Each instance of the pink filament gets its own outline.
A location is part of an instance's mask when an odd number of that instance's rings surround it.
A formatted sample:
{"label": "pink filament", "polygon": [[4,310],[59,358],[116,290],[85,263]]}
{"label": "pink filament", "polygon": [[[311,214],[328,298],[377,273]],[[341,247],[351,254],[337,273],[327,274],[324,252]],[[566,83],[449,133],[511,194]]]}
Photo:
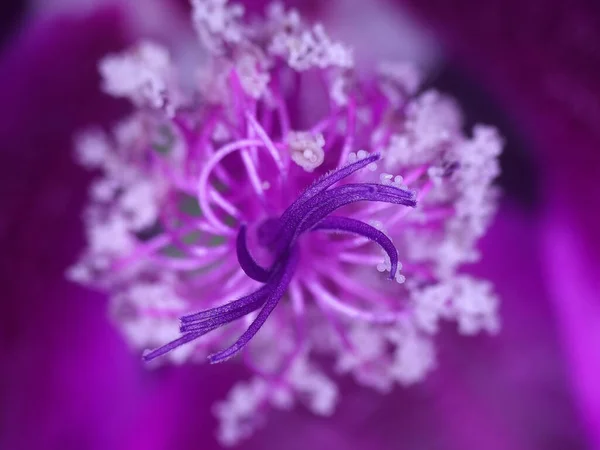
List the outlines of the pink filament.
{"label": "pink filament", "polygon": [[406,313],[390,312],[377,312],[365,311],[340,301],[326,289],[323,285],[314,278],[306,282],[306,287],[313,295],[316,302],[320,304],[323,309],[329,309],[334,310],[351,319],[377,324],[394,323],[398,322],[406,318]]}
{"label": "pink filament", "polygon": [[263,146],[262,141],[246,139],[236,141],[225,145],[218,150],[212,155],[208,159],[203,166],[199,178],[197,196],[202,212],[210,223],[218,230],[225,235],[230,236],[235,234],[235,230],[225,225],[215,214],[210,204],[209,199],[208,192],[210,186],[208,181],[211,173],[214,169],[224,157],[232,153],[251,146]]}

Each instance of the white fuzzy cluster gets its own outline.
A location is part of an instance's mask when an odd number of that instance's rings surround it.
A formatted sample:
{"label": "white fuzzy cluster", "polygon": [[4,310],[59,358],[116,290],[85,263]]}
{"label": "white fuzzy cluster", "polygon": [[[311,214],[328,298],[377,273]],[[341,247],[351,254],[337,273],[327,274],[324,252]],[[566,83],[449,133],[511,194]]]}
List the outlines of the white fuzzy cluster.
{"label": "white fuzzy cluster", "polygon": [[[412,217],[416,222],[427,220],[427,210],[435,205],[443,209],[452,208],[452,215],[446,219],[443,229],[436,232],[424,233],[417,230],[407,230],[404,236],[409,257],[416,261],[431,261],[435,263],[435,273],[444,279],[452,276],[461,264],[477,261],[476,241],[484,234],[496,209],[496,198],[498,193],[493,183],[500,171],[498,159],[503,143],[494,127],[479,125],[474,128],[473,137],[469,139],[455,137],[450,145],[438,149],[438,155],[433,161],[441,161],[440,165],[432,165],[426,173],[435,186]],[[454,168],[444,167],[444,161],[451,161]]]}
{"label": "white fuzzy cluster", "polygon": [[345,69],[352,67],[354,63],[352,50],[344,44],[334,41],[329,37],[321,24],[316,24],[310,28],[304,27],[297,12],[293,11],[286,12],[280,4],[276,3],[269,8],[268,13],[271,22],[277,30],[273,35],[269,50],[271,54],[284,58],[292,69],[303,71],[316,68],[324,69],[330,67],[335,67]]}
{"label": "white fuzzy cluster", "polygon": [[244,9],[242,5],[238,3],[229,4],[229,0],[192,0],[192,5],[193,11],[192,15],[195,28],[202,43],[209,50],[216,53],[220,53],[224,51],[227,45],[234,45],[242,41],[244,34],[244,30],[240,20],[244,14]]}
{"label": "white fuzzy cluster", "polygon": [[309,362],[303,358],[299,358],[294,363],[287,378],[290,384],[303,400],[307,407],[315,414],[326,416],[333,414],[337,403],[338,395],[338,389],[336,384],[322,372],[318,370]]}
{"label": "white fuzzy cluster", "polygon": [[503,142],[495,128],[490,126],[476,125],[473,131],[473,137],[455,148],[456,157],[460,163],[460,170],[455,173],[454,178],[456,186],[460,196],[456,204],[456,219],[464,228],[465,224],[477,239],[484,233],[495,210],[497,191],[490,186],[500,173],[500,168],[498,157],[502,150]]}
{"label": "white fuzzy cluster", "polygon": [[287,138],[292,160],[298,165],[308,172],[312,172],[323,163],[325,154],[323,149],[325,142],[323,135],[319,133],[313,134],[309,132],[295,131],[288,134]]}
{"label": "white fuzzy cluster", "polygon": [[103,167],[107,158],[109,158],[112,150],[110,141],[104,132],[99,129],[92,128],[83,133],[80,133],[75,139],[75,156],[79,164],[89,169],[97,169]]}
{"label": "white fuzzy cluster", "polygon": [[256,49],[256,51],[237,54],[232,60],[220,59],[211,60],[197,70],[197,82],[204,101],[217,105],[229,102],[236,93],[232,91],[231,86],[232,73],[234,72],[244,93],[256,100],[267,97],[269,83],[271,79],[268,67],[269,61]]}
{"label": "white fuzzy cluster", "polygon": [[[455,102],[435,91],[426,91],[407,103],[401,132],[390,134],[387,144],[380,144],[386,139],[383,127],[373,138],[374,145],[380,145],[385,156],[383,163],[386,167],[403,174],[409,174],[421,167],[420,183],[428,186],[415,211],[406,217],[406,221],[417,224],[436,222],[441,225],[423,229],[407,227],[401,237],[408,260],[431,265],[434,275],[443,279],[451,278],[462,264],[477,261],[476,243],[486,230],[495,211],[497,192],[492,184],[499,173],[498,157],[504,144],[494,127],[475,125],[472,138],[466,138],[462,132],[462,115]],[[390,183],[391,178],[386,174],[382,182]]]}
{"label": "white fuzzy cluster", "polygon": [[249,381],[237,383],[230,391],[228,397],[224,400],[214,405],[213,412],[219,420],[219,428],[217,436],[219,440],[223,445],[230,446],[234,445],[247,438],[260,426],[264,419],[264,410],[268,405],[268,398],[269,390],[266,380],[259,378],[255,378]]}
{"label": "white fuzzy cluster", "polygon": [[[476,261],[478,257],[475,247],[477,241],[485,232],[496,209],[497,189],[491,185],[500,172],[498,159],[503,143],[495,128],[481,125],[474,127],[473,137],[463,141],[456,145],[448,152],[448,156],[456,161],[461,169],[453,171],[449,178],[454,189],[454,216],[447,221],[444,237],[440,243],[439,249],[442,258],[438,258],[438,273],[443,276],[454,272],[455,268],[464,263]],[[448,188],[439,182],[433,194],[441,198],[448,194]],[[430,258],[436,257],[431,245],[429,251],[421,250],[429,254]]]}
{"label": "white fuzzy cluster", "polygon": [[[314,414],[323,415],[331,415],[335,409],[338,397],[337,384],[327,376],[321,368],[310,360],[310,353],[298,347],[299,343],[296,338],[293,327],[282,328],[280,324],[272,323],[266,323],[249,347],[255,365],[265,372],[270,373],[278,373],[282,367],[287,367],[281,378],[281,382],[275,386],[269,386],[269,402],[275,407],[282,409],[288,409],[293,406],[297,397]],[[290,358],[292,354],[297,354],[290,365]],[[272,345],[274,341],[278,342],[277,348]],[[290,313],[289,310],[282,314]]]}
{"label": "white fuzzy cluster", "polygon": [[412,326],[400,326],[389,329],[388,337],[396,346],[394,352],[392,365],[390,369],[395,379],[402,385],[410,385],[422,381],[427,374],[436,366],[435,349],[433,342],[430,338],[420,333]]}
{"label": "white fuzzy cluster", "polygon": [[464,334],[471,335],[483,331],[494,333],[498,331],[499,327],[498,311],[499,301],[490,283],[467,275],[459,275],[443,282],[420,289],[415,290],[412,295],[415,321],[421,330],[433,334],[438,331],[439,323],[441,319],[456,321],[460,332]]}
{"label": "white fuzzy cluster", "polygon": [[199,67],[196,72],[198,90],[204,101],[214,105],[222,104],[224,100],[231,97],[230,80],[230,71],[235,67],[233,63],[229,61],[217,60],[211,60]]}
{"label": "white fuzzy cluster", "polygon": [[325,31],[322,25],[318,24],[308,30],[304,30],[298,35],[282,32],[274,37],[270,49],[273,54],[284,57],[292,68],[299,71],[304,71],[313,68],[319,68],[323,69],[329,67],[348,68],[352,67],[354,63],[352,51],[344,45],[338,42],[332,41]]}
{"label": "white fuzzy cluster", "polygon": [[333,79],[330,85],[329,92],[330,97],[337,106],[342,107],[346,106],[348,103],[348,79],[341,74],[337,74]]}
{"label": "white fuzzy cluster", "polygon": [[378,326],[362,324],[351,324],[348,336],[351,346],[350,350],[346,349],[338,352],[338,358],[336,362],[336,370],[341,373],[351,373],[359,384],[375,389],[383,393],[389,392],[396,383],[405,386],[420,382],[436,365],[435,349],[431,336],[421,333],[409,320],[390,326]]}
{"label": "white fuzzy cluster", "polygon": [[255,99],[261,98],[267,90],[270,79],[269,73],[260,59],[250,54],[243,54],[236,62],[236,71],[240,79],[240,81],[246,93]]}
{"label": "white fuzzy cluster", "polygon": [[116,127],[113,135],[109,135],[98,129],[92,129],[82,132],[76,137],[75,154],[80,163],[88,168],[100,171],[102,175],[94,180],[90,186],[90,198],[93,202],[85,212],[84,217],[88,249],[85,256],[69,272],[71,278],[80,282],[91,282],[97,272],[107,270],[111,262],[127,255],[135,248],[137,242],[136,233],[153,225],[157,219],[165,185],[158,175],[145,171],[143,165],[130,165],[131,157],[141,156],[130,152],[145,139],[139,117],[132,116]]}
{"label": "white fuzzy cluster", "polygon": [[102,59],[99,65],[99,69],[103,79],[103,88],[105,92],[116,97],[122,97],[130,99],[134,104],[143,107],[147,106],[153,108],[174,108],[177,94],[173,90],[173,78],[172,65],[168,51],[164,47],[152,42],[144,41],[124,53],[109,55]]}
{"label": "white fuzzy cluster", "polygon": [[341,351],[337,352],[336,369],[341,374],[351,373],[358,383],[375,389],[384,393],[390,391],[395,381],[390,370],[389,341],[382,328],[360,323],[350,325],[348,336],[353,351]]}
{"label": "white fuzzy cluster", "polygon": [[302,18],[297,10],[293,9],[286,9],[283,3],[279,1],[273,1],[267,7],[266,12],[268,21],[267,26],[269,30],[269,34],[273,34],[280,30],[287,30],[291,33],[296,33],[300,31],[303,25]]}
{"label": "white fuzzy cluster", "polygon": [[422,83],[422,75],[413,63],[403,62],[387,61],[380,64],[378,68],[378,74],[381,80],[380,83],[382,91],[392,105],[399,107],[410,96],[415,95]]}
{"label": "white fuzzy cluster", "polygon": [[315,414],[323,416],[329,416],[334,412],[338,399],[338,392],[337,385],[322,372],[311,365],[305,357],[297,359],[287,373],[285,378],[277,383],[270,383],[265,379],[256,377],[248,381],[239,382],[230,390],[226,399],[216,404],[213,410],[219,420],[218,439],[224,446],[232,446],[247,438],[257,430],[265,421],[265,417],[270,407],[286,410],[293,406],[295,397],[301,399],[308,409]]}
{"label": "white fuzzy cluster", "polygon": [[410,101],[406,106],[406,118],[404,124],[404,130],[400,133],[392,135],[389,145],[385,150],[386,157],[385,161],[388,166],[424,164],[436,160],[443,149],[444,144],[450,144],[452,140],[461,135],[462,117],[459,109],[452,100],[439,94],[435,91],[427,91]]}

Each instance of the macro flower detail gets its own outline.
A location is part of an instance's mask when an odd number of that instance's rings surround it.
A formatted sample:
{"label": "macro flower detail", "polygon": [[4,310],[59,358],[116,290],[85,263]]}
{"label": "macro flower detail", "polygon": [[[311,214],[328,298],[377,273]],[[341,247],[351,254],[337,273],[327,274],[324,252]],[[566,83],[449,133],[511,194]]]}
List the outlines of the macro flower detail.
{"label": "macro flower detail", "polygon": [[236,241],[237,258],[240,266],[249,277],[266,285],[255,292],[228,304],[201,312],[182,317],[180,331],[184,333],[182,337],[144,356],[146,360],[151,360],[224,325],[262,308],[260,312],[246,331],[231,347],[209,357],[210,362],[219,362],[232,356],[247,344],[265,322],[283,296],[290,283],[298,262],[297,240],[303,232],[311,230],[334,230],[357,234],[378,243],[386,253],[390,261],[390,276],[393,280],[398,269],[398,255],[393,243],[384,233],[368,224],[352,218],[331,216],[327,217],[330,212],[347,204],[363,201],[373,201],[412,206],[416,205],[413,193],[393,186],[363,183],[346,185],[337,189],[325,190],[333,183],[361,168],[379,159],[379,155],[373,155],[325,176],[312,186],[291,205],[286,210],[275,226],[270,226],[270,246],[278,252],[278,256],[268,270],[256,263],[248,251],[246,239],[246,225],[241,225]]}
{"label": "macro flower detail", "polygon": [[350,374],[358,383],[381,392],[420,381],[436,365],[434,338],[442,321],[455,322],[462,335],[499,330],[498,301],[491,284],[460,271],[463,265],[478,260],[477,241],[485,232],[495,212],[498,193],[493,183],[499,172],[498,157],[503,143],[494,128],[476,124],[470,137],[464,134],[462,116],[455,102],[441,93],[420,87],[419,69],[406,62],[386,63],[379,72],[363,74],[355,70],[352,49],[329,36],[322,25],[307,26],[297,12],[272,4],[264,17],[246,17],[241,5],[223,0],[193,0],[193,20],[205,57],[196,74],[183,74],[160,44],[146,42],[99,62],[105,93],[130,99],[136,110],[111,130],[91,129],[76,136],[77,161],[99,175],[90,186],[89,204],[83,218],[89,246],[67,276],[109,294],[111,316],[130,344],[152,362],[223,361],[237,354],[255,376],[233,388],[229,397],[214,408],[220,420],[219,439],[225,444],[236,444],[260,425],[268,406],[286,409],[300,401],[316,414],[332,414],[338,397],[335,375]]}

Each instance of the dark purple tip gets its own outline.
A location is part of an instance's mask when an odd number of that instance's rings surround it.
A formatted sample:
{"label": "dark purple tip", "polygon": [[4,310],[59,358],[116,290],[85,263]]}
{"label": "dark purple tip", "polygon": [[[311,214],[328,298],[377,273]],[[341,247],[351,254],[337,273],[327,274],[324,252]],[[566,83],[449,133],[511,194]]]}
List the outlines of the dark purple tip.
{"label": "dark purple tip", "polygon": [[396,248],[393,243],[386,234],[372,226],[358,220],[345,217],[334,216],[323,219],[312,230],[329,230],[342,231],[357,234],[365,237],[381,246],[390,259],[391,266],[390,275],[390,279],[394,280],[398,267],[398,253]]}

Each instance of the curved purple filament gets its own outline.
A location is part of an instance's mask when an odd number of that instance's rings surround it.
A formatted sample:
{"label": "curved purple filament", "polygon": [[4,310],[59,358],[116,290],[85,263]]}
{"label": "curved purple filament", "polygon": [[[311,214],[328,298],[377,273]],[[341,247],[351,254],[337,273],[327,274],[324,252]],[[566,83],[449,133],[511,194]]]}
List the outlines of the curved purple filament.
{"label": "curved purple filament", "polygon": [[242,269],[250,278],[263,283],[268,281],[270,275],[269,271],[258,264],[251,255],[248,249],[246,236],[247,232],[247,228],[246,225],[242,224],[239,230],[236,241],[236,249],[238,261]]}
{"label": "curved purple filament", "polygon": [[332,216],[324,219],[311,229],[315,231],[320,230],[331,230],[347,232],[363,236],[377,243],[386,252],[390,259],[391,266],[390,275],[390,279],[393,280],[397,271],[399,259],[397,250],[390,238],[385,233],[370,225],[358,220],[350,218],[338,216]]}
{"label": "curved purple filament", "polygon": [[183,334],[181,337],[142,356],[145,361],[150,361],[171,351],[178,347],[194,340],[224,325],[242,317],[261,307],[264,303],[269,292],[268,285],[249,295],[226,305],[181,318],[182,323],[180,329]]}
{"label": "curved purple filament", "polygon": [[414,200],[400,197],[387,195],[376,192],[372,189],[352,192],[344,195],[334,195],[324,200],[304,217],[296,227],[293,235],[290,239],[292,244],[301,234],[314,226],[334,211],[344,206],[361,201],[368,201],[392,203],[407,206],[413,206],[417,204]]}
{"label": "curved purple filament", "polygon": [[255,336],[277,305],[285,293],[289,284],[291,281],[297,265],[298,259],[298,252],[296,248],[290,250],[289,255],[281,268],[274,286],[266,301],[265,305],[256,318],[249,327],[233,345],[224,350],[209,356],[209,362],[214,363],[221,362],[232,357],[238,352]]}
{"label": "curved purple filament", "polygon": [[[280,221],[276,237],[272,240],[271,247],[274,252],[282,252],[287,245],[291,245],[294,237],[312,227],[316,222],[300,230],[300,223],[305,222],[307,217],[312,213],[318,211],[330,211],[320,216],[324,217],[344,205],[360,201],[377,201],[400,204],[406,206],[416,206],[415,193],[394,187],[370,183],[359,183],[340,186],[319,193],[299,207],[294,214],[285,221]],[[330,210],[327,205],[338,204]],[[294,208],[294,204],[287,209]]]}
{"label": "curved purple filament", "polygon": [[237,300],[228,303],[224,305],[181,317],[180,319],[181,323],[192,323],[201,321],[227,313],[238,309],[247,305],[252,304],[258,301],[268,293],[269,287],[270,286],[266,285],[256,291]]}
{"label": "curved purple filament", "polygon": [[165,345],[151,351],[143,355],[143,360],[148,362],[169,352],[179,347],[180,346],[192,341],[211,331],[210,329],[205,331],[184,334],[179,338]]}
{"label": "curved purple filament", "polygon": [[[326,190],[334,184],[349,176],[353,173],[380,159],[380,154],[374,154],[345,166],[337,170],[332,171],[324,175],[312,184],[286,209],[278,220],[279,224],[287,222],[290,217],[297,214],[299,208],[305,203],[321,192]],[[272,240],[265,240],[264,244],[268,247],[272,244]],[[276,239],[278,235],[274,234],[271,239]]]}

